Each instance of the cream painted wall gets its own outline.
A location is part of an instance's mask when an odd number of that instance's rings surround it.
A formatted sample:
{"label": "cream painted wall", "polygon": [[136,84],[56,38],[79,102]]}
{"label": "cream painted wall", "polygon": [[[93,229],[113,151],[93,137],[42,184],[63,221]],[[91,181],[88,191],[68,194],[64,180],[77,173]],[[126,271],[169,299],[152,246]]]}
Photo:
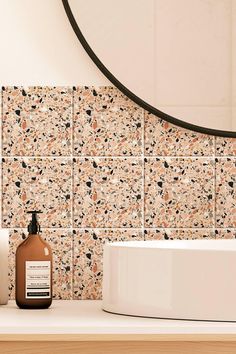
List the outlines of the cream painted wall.
{"label": "cream painted wall", "polygon": [[61,0],[0,0],[0,39],[1,49],[0,72],[0,85],[105,85],[110,83],[97,68],[82,47],[76,37],[70,25],[65,13]]}
{"label": "cream painted wall", "polygon": [[84,34],[94,51],[109,70],[127,87],[138,96],[164,112],[190,123],[215,129],[228,130],[235,130],[236,120],[236,9],[236,0],[92,0],[70,0],[70,4]]}

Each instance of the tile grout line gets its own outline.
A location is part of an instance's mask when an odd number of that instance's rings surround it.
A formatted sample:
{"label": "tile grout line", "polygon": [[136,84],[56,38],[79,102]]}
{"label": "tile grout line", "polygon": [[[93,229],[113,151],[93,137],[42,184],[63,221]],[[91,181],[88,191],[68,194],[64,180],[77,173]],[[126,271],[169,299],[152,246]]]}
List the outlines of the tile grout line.
{"label": "tile grout line", "polygon": [[142,198],[142,235],[144,241],[145,239],[145,111],[143,108],[142,113]]}
{"label": "tile grout line", "polygon": [[[150,155],[145,155],[145,158],[153,159],[157,158],[162,159],[195,159],[200,159],[198,160],[205,159],[213,159],[215,158],[214,154],[210,155],[205,155],[201,156],[195,155],[185,155],[181,156],[175,155],[168,155],[162,156],[158,155],[154,155],[148,156]],[[222,156],[222,158],[226,158],[231,156]]]}
{"label": "tile grout line", "polygon": [[216,231],[215,233],[216,227],[216,138],[214,135],[214,173],[213,184],[214,198],[214,202],[213,215],[214,219],[213,220],[214,231],[215,239],[216,237]]}
{"label": "tile grout line", "polygon": [[24,155],[12,155],[6,156],[8,155],[3,155],[2,158],[7,159],[56,159],[60,160],[66,159],[70,160],[72,156],[72,154],[68,155],[58,156],[51,155],[37,156],[30,155],[32,156]]}
{"label": "tile grout line", "polygon": [[[214,230],[214,226],[210,227],[181,227],[146,227],[143,229],[148,230],[198,230]],[[101,228],[95,227],[74,227],[73,230],[95,230],[99,231],[104,230],[110,231],[108,230],[122,231],[126,230],[133,231],[137,230],[142,231],[142,227],[138,227],[130,228],[132,227],[126,228],[120,228],[110,227],[112,228],[106,227]],[[66,228],[62,228],[56,227],[58,228],[47,227],[43,227],[40,229],[44,230],[57,231],[71,231],[71,227]],[[27,230],[27,227],[8,227],[10,228],[5,228],[10,231],[19,230]],[[216,229],[232,230],[236,230],[236,227],[217,227]]]}
{"label": "tile grout line", "polygon": [[71,115],[72,113],[71,120],[71,174],[72,172],[71,181],[71,196],[72,200],[71,201],[71,225],[70,229],[71,233],[71,245],[72,249],[71,258],[72,256],[71,263],[72,268],[71,281],[71,292],[72,290],[71,298],[74,299],[74,273],[75,275],[74,268],[74,236],[73,232],[74,220],[74,165],[73,161],[74,147],[74,94],[74,90],[72,86],[72,106]]}
{"label": "tile grout line", "polygon": [[214,229],[213,225],[212,227],[147,227],[144,229],[149,230],[156,230],[154,229],[159,230],[193,230],[191,229],[198,230],[212,230]]}
{"label": "tile grout line", "polygon": [[51,155],[42,156],[24,155],[1,155],[2,158],[7,159],[22,159],[26,158],[33,159],[33,158],[38,159],[71,159],[72,155],[74,159],[140,159],[140,160],[144,158],[153,159],[157,158],[160,159],[211,159],[217,158],[221,159],[228,158],[234,159],[236,156],[234,155],[221,155],[223,156],[209,155],[200,156],[194,155],[187,155],[183,156],[173,155],[167,155],[163,156],[157,155],[142,155],[144,154],[139,155],[125,156],[127,155],[117,156],[110,156],[88,155],[84,156],[86,155],[75,156],[70,154],[70,155],[57,156]]}
{"label": "tile grout line", "polygon": [[1,101],[1,110],[0,119],[0,161],[1,159],[0,166],[0,185],[1,191],[0,195],[1,199],[0,216],[0,226],[2,229],[3,223],[3,184],[3,167],[2,158],[3,140],[3,90],[1,85],[1,93],[0,97]]}

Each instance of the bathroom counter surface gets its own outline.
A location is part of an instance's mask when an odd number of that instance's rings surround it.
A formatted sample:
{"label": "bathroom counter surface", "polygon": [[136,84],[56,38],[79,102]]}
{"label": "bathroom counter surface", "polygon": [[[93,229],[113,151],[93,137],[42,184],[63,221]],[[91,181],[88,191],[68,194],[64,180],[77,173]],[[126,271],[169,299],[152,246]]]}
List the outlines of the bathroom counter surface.
{"label": "bathroom counter surface", "polygon": [[0,307],[0,340],[22,340],[26,337],[39,340],[41,335],[45,341],[45,334],[48,340],[72,340],[99,340],[99,338],[110,340],[136,340],[152,340],[156,341],[175,340],[216,340],[225,341],[227,340],[236,341],[236,323],[218,322],[188,321],[156,319],[133,317],[124,316],[107,313],[101,310],[101,301],[65,301],[55,300],[51,308],[46,310],[21,310],[17,308],[14,301],[10,301],[8,305]]}

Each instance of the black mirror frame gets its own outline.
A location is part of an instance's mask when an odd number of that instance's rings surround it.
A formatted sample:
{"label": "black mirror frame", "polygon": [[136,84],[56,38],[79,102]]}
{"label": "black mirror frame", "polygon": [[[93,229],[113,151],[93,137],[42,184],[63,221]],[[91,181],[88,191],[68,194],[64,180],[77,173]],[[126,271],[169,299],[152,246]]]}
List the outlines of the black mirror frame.
{"label": "black mirror frame", "polygon": [[216,136],[236,138],[236,132],[232,132],[207,128],[188,123],[176,118],[169,115],[157,109],[143,100],[137,96],[121,83],[105,66],[96,55],[86,40],[77,23],[71,9],[69,4],[69,0],[62,0],[63,5],[69,21],[78,39],[89,56],[100,70],[114,86],[116,86],[120,91],[137,104],[149,112],[166,121],[180,127],[200,133]]}

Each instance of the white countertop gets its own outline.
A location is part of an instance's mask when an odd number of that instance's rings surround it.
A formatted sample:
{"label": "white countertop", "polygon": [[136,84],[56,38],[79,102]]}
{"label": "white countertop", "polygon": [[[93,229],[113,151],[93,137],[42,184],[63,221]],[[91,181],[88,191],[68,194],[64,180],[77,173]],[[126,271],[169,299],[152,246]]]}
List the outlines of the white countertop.
{"label": "white countertop", "polygon": [[118,315],[107,313],[101,310],[101,301],[59,301],[54,300],[51,308],[44,310],[21,310],[17,308],[14,301],[10,301],[8,305],[4,306],[0,306],[0,335],[9,334],[13,335],[22,334],[76,334],[81,335],[86,334],[107,335],[111,334],[122,335],[142,334],[151,335],[186,335],[190,334],[195,335],[203,334],[220,335],[236,335],[236,323],[210,322],[170,320],[133,317]]}

